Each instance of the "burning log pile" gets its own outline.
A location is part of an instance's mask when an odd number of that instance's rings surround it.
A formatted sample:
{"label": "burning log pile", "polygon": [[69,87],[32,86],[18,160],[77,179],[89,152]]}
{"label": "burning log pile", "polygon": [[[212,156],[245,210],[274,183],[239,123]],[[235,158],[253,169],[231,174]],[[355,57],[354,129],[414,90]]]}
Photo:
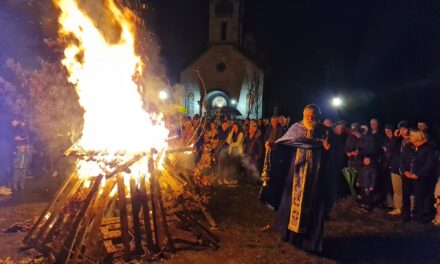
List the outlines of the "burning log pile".
{"label": "burning log pile", "polygon": [[81,137],[76,142],[65,154],[77,156],[75,173],[67,179],[25,238],[24,243],[47,255],[53,263],[89,263],[108,262],[118,259],[128,260],[134,258],[154,260],[179,250],[200,247],[218,248],[218,238],[189,214],[194,210],[201,211],[213,228],[217,225],[205,208],[208,196],[204,192],[209,185],[199,173],[188,171],[179,160],[180,151],[168,150],[169,131],[165,126],[161,114],[147,112],[140,93],[144,88],[139,80],[142,75],[144,65],[136,51],[136,15],[117,1],[111,0],[101,1],[53,0],[59,11],[59,35],[66,45],[62,62],[68,73],[68,80],[75,88],[79,102],[84,111]]}
{"label": "burning log pile", "polygon": [[[192,186],[192,180],[181,172],[185,170],[176,166],[178,155],[169,153],[165,159],[165,169],[157,170],[160,154],[154,159],[154,152],[135,155],[132,159],[116,166],[112,163],[112,171],[108,170],[110,166],[105,167],[106,174],[89,178],[90,182],[73,175],[65,182],[24,239],[24,243],[47,255],[53,263],[84,263],[136,258],[154,260],[179,250],[206,247],[217,249],[219,240],[211,231],[193,217],[189,212],[195,208],[203,212],[211,223],[215,224]],[[129,181],[125,180],[131,166],[146,156],[148,157],[149,180],[142,175],[137,182],[134,177],[130,177]],[[81,159],[96,163],[97,157],[88,155],[78,155]],[[171,172],[180,172],[177,177]]]}

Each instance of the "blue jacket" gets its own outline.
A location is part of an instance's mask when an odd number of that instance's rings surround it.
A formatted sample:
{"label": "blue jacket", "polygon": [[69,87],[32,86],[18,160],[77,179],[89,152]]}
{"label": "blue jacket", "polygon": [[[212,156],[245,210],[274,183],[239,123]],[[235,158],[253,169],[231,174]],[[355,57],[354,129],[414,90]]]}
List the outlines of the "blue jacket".
{"label": "blue jacket", "polygon": [[401,154],[400,161],[400,171],[402,175],[407,171],[411,172],[421,179],[426,179],[434,176],[435,161],[434,148],[427,142],[417,148],[416,148],[409,144],[407,144]]}

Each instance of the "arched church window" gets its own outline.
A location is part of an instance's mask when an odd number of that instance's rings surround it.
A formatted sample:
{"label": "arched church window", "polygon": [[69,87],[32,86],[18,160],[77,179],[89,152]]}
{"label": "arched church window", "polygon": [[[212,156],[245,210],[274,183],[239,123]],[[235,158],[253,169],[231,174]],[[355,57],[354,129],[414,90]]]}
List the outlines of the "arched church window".
{"label": "arched church window", "polygon": [[219,0],[215,5],[215,12],[216,16],[231,16],[233,15],[234,7],[232,0]]}
{"label": "arched church window", "polygon": [[227,106],[227,102],[225,98],[222,96],[215,96],[217,97],[213,98],[212,103],[212,107],[217,107],[219,108]]}
{"label": "arched church window", "polygon": [[192,116],[194,115],[194,94],[193,92],[189,92],[187,95],[186,99],[185,106],[187,113],[187,115]]}

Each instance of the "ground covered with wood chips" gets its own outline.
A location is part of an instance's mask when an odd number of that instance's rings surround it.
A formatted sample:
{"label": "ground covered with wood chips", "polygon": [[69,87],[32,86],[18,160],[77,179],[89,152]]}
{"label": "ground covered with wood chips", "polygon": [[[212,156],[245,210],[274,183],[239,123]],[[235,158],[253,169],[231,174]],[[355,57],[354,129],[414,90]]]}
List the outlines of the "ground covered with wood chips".
{"label": "ground covered with wood chips", "polygon": [[[210,206],[210,210],[219,225],[219,230],[214,231],[221,239],[221,248],[215,251],[210,249],[195,251],[187,251],[179,252],[164,262],[172,264],[201,263],[219,264],[252,263],[440,263],[440,229],[430,224],[402,224],[400,219],[387,216],[385,211],[378,209],[369,214],[363,213],[351,199],[342,200],[337,204],[329,222],[326,226],[325,252],[322,257],[308,254],[290,245],[283,243],[273,231],[263,228],[274,221],[275,213],[263,205],[258,199],[259,187],[249,185],[234,187],[214,187],[213,197]],[[0,228],[6,228],[17,222],[31,219],[38,216],[47,204],[55,190],[57,183],[57,179],[48,181],[38,180],[28,180],[28,189],[22,195],[0,196]],[[44,263],[44,258],[39,258],[39,253],[32,250],[22,250],[22,240],[26,232],[8,233],[0,232],[0,263]],[[142,261],[133,261],[134,264]]]}

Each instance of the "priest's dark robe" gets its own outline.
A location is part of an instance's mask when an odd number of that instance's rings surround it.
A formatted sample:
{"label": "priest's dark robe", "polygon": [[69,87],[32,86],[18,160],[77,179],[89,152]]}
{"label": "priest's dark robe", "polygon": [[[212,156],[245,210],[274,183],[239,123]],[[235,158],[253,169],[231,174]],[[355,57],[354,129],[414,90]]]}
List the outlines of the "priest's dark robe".
{"label": "priest's dark robe", "polygon": [[328,139],[329,131],[325,126],[318,124],[312,129],[308,129],[300,122],[294,124],[283,137],[278,140],[278,144],[283,144],[291,147],[295,154],[291,160],[290,167],[286,178],[274,228],[281,233],[282,239],[308,251],[322,251],[323,238],[324,234],[324,221],[326,210],[326,200],[328,197],[325,184],[327,166],[331,162],[322,145],[322,141]]}

